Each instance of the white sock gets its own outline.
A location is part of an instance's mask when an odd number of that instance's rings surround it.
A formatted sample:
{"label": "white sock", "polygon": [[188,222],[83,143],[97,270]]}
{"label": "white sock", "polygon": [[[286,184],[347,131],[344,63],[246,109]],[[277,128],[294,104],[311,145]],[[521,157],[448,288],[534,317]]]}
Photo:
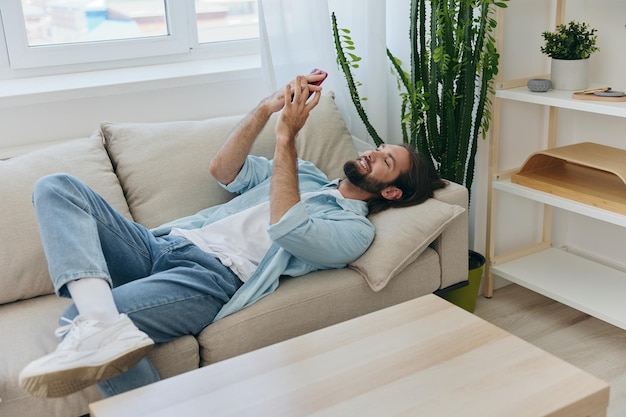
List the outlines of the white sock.
{"label": "white sock", "polygon": [[68,283],[67,286],[71,296],[78,310],[79,314],[87,319],[100,321],[104,323],[111,323],[119,319],[120,314],[115,304],[109,284],[104,279],[96,278],[85,278]]}

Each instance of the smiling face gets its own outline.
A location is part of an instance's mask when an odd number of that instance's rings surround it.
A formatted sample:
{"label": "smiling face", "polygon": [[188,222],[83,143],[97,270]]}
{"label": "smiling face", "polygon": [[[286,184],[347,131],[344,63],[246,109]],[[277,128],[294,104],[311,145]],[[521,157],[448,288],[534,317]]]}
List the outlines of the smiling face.
{"label": "smiling face", "polygon": [[384,144],[375,150],[367,151],[362,154],[354,161],[349,161],[344,164],[344,172],[348,180],[355,185],[372,194],[378,195],[395,181],[401,173],[409,170],[411,165],[408,149],[398,145],[392,145]]}

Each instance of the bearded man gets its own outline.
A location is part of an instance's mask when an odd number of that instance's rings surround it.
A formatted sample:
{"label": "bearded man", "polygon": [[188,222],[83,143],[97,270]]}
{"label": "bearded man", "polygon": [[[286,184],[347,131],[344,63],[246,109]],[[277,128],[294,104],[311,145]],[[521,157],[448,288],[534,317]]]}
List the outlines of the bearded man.
{"label": "bearded man", "polygon": [[[317,71],[306,76],[300,76],[261,102],[236,126],[211,162],[210,173],[228,190],[239,195],[228,202],[150,230],[127,219],[78,179],[65,174],[55,174],[40,179],[35,186],[33,197],[45,254],[56,293],[60,296],[71,297],[74,303],[62,316],[65,325],[57,331],[65,336],[55,351],[27,365],[20,374],[20,385],[33,395],[44,397],[65,396],[95,383],[107,397],[160,380],[157,371],[145,355],[157,343],[164,343],[184,335],[196,335],[213,322],[246,307],[275,290],[281,276],[300,276],[319,269],[342,268],[362,255],[374,239],[375,230],[367,215],[391,207],[418,204],[433,196],[434,190],[446,184],[421,156],[407,146],[384,145],[344,164],[345,178],[331,181],[312,163],[298,159],[295,143],[297,134],[320,99],[321,87],[313,84],[323,80],[327,74]],[[253,144],[272,114],[280,112],[275,128],[276,140],[274,158],[270,160],[249,154]]]}

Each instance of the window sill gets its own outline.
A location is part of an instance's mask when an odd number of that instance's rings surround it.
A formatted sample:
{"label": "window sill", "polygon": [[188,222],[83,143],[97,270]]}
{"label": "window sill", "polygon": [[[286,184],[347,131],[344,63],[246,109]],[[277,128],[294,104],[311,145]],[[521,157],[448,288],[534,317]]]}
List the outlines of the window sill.
{"label": "window sill", "polygon": [[30,105],[57,101],[128,93],[130,91],[144,91],[234,80],[242,78],[258,77],[260,69],[260,60],[258,56],[232,57],[222,59],[200,60],[177,63],[85,72],[81,73],[5,80],[0,81],[0,108]]}

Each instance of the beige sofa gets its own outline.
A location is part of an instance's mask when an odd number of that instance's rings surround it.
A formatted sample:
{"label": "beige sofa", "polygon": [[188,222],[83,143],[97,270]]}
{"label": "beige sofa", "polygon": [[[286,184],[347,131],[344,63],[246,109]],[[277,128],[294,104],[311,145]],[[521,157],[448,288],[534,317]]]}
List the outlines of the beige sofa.
{"label": "beige sofa", "polygon": [[[208,165],[217,148],[241,116],[234,116],[201,121],[134,124],[105,123],[89,138],[71,141],[0,162],[0,335],[0,416],[45,416],[74,417],[88,413],[88,403],[102,397],[95,386],[62,399],[43,399],[30,397],[17,385],[18,373],[28,362],[53,350],[58,342],[53,334],[59,315],[70,301],[53,295],[39,239],[35,215],[31,203],[32,186],[39,177],[54,172],[68,172],[86,181],[128,217],[151,228],[230,198],[208,174]],[[467,189],[452,182],[432,199],[417,207],[390,210],[371,217],[377,228],[376,239],[366,254],[345,269],[315,272],[299,278],[284,278],[276,292],[252,306],[211,325],[196,337],[187,336],[157,347],[150,355],[163,378],[219,361],[456,284],[467,279]],[[298,139],[299,156],[314,162],[332,178],[341,177],[343,161],[356,157],[357,151],[331,96],[327,94],[314,111]],[[271,157],[273,152],[273,119],[255,144],[253,153]]]}

